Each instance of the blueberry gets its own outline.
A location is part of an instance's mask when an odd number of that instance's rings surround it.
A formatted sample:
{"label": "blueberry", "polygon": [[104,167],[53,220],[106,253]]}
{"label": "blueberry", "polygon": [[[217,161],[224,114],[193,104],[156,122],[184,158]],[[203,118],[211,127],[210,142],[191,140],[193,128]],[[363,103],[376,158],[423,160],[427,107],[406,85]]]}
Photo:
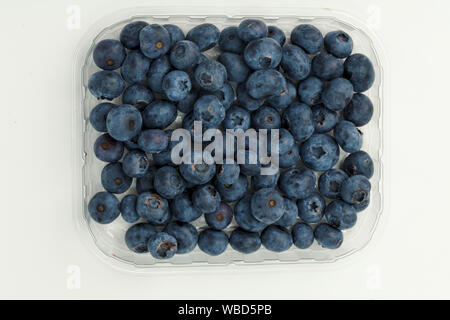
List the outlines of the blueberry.
{"label": "blueberry", "polygon": [[349,80],[352,84],[356,93],[357,91],[358,93],[366,91],[371,88],[374,82],[375,78],[375,72],[372,64],[370,60],[365,55],[359,54],[354,54],[347,58],[344,64],[344,77]]}
{"label": "blueberry", "polygon": [[292,236],[286,228],[279,226],[275,225],[271,225],[264,230],[261,235],[261,241],[263,246],[270,251],[279,252],[287,251],[291,247],[293,243]]}
{"label": "blueberry", "polygon": [[254,70],[259,70],[263,69],[276,68],[280,64],[282,56],[282,51],[281,47],[277,41],[271,38],[262,38],[251,41],[245,48],[243,57],[245,61],[250,68]]}
{"label": "blueberry", "polygon": [[185,39],[185,36],[183,31],[178,26],[171,24],[166,24],[162,26],[169,32],[171,45],[170,47],[173,48],[176,43]]}
{"label": "blueberry", "polygon": [[316,133],[325,133],[330,131],[334,128],[338,121],[338,113],[327,108],[321,104],[310,107],[311,109]]}
{"label": "blueberry", "polygon": [[302,142],[308,139],[314,132],[315,128],[310,107],[302,103],[294,102],[287,108],[283,114],[282,119],[282,126],[290,131],[295,140],[299,142]]}
{"label": "blueberry", "polygon": [[93,196],[88,205],[88,211],[92,219],[98,223],[103,224],[108,224],[112,222],[120,215],[119,200],[113,194],[106,192],[99,192]]}
{"label": "blueberry", "polygon": [[311,76],[306,79],[300,82],[298,86],[298,94],[300,101],[310,106],[315,105],[321,103],[323,87],[324,87],[323,81],[318,78],[314,76]]}
{"label": "blueberry", "polygon": [[[237,160],[239,164],[240,162],[240,169],[242,174],[246,176],[253,176],[259,174],[261,170],[261,165],[257,152],[256,152],[252,150],[238,150],[237,153]],[[239,158],[244,158],[242,159]]]}
{"label": "blueberry", "polygon": [[362,145],[362,133],[357,129],[353,123],[345,120],[342,120],[335,126],[334,131],[334,135],[337,141],[343,150],[349,153],[353,153],[359,151]]}
{"label": "blueberry", "polygon": [[138,49],[140,44],[139,40],[139,36],[140,32],[144,27],[148,26],[148,23],[143,21],[138,21],[127,24],[124,28],[123,28],[120,34],[120,40],[121,42],[126,48],[131,50]]}
{"label": "blueberry", "polygon": [[261,222],[254,218],[251,212],[251,201],[252,195],[247,195],[238,202],[235,207],[235,219],[238,225],[243,229],[250,232],[259,232],[263,230],[267,226],[265,223]]}
{"label": "blueberry", "polygon": [[214,187],[214,186],[210,184],[199,186],[193,191],[192,196],[192,201],[195,207],[204,213],[209,213],[217,211],[220,205],[221,201],[221,197],[218,191]]}
{"label": "blueberry", "polygon": [[283,48],[283,54],[282,58],[281,65],[283,69],[290,78],[295,81],[305,80],[309,75],[311,71],[311,62],[307,54],[300,47],[293,45],[284,45]]}
{"label": "blueberry", "polygon": [[348,179],[348,175],[344,171],[337,169],[330,169],[322,174],[319,179],[318,185],[320,193],[324,196],[331,199],[340,199],[340,193],[341,187],[344,181]]}
{"label": "blueberry", "polygon": [[123,46],[120,41],[110,39],[106,39],[99,42],[96,46],[93,53],[93,58],[96,65],[100,68],[104,70],[114,70],[120,68],[126,56],[126,52]]}
{"label": "blueberry", "polygon": [[347,120],[353,122],[355,126],[360,127],[365,125],[369,123],[373,115],[374,109],[373,105],[370,99],[365,95],[360,93],[356,93],[350,102],[345,108],[343,112],[343,117]]}
{"label": "blueberry", "polygon": [[221,184],[233,184],[237,182],[239,178],[240,174],[240,169],[239,165],[233,162],[234,163],[226,163],[219,165],[218,164],[216,176],[217,181]]}
{"label": "blueberry", "polygon": [[177,109],[174,104],[164,101],[159,100],[154,102],[150,104],[144,109],[142,113],[143,121],[145,127],[151,129],[164,129],[172,124],[175,120],[177,116]]}
{"label": "blueberry", "polygon": [[245,194],[248,188],[248,181],[247,177],[241,174],[236,182],[231,184],[227,184],[221,183],[215,178],[214,184],[217,190],[221,196],[222,200],[229,202],[233,202],[238,200],[242,198]]}
{"label": "blueberry", "polygon": [[290,199],[286,198],[284,198],[285,209],[283,214],[282,217],[275,223],[278,225],[286,228],[292,226],[297,221],[298,215],[298,208],[296,202]]}
{"label": "blueberry", "polygon": [[307,53],[311,54],[315,54],[322,50],[324,45],[324,41],[322,33],[315,26],[308,24],[304,24],[298,26],[294,28],[291,34],[291,42],[294,44],[299,46],[304,49]]}
{"label": "blueberry", "polygon": [[134,225],[128,229],[125,235],[125,242],[128,248],[132,251],[138,253],[148,253],[148,242],[151,236],[155,235],[157,232],[156,228],[152,225],[147,223],[140,223],[135,225]]}
{"label": "blueberry", "polygon": [[290,150],[285,153],[280,153],[279,158],[279,166],[282,168],[290,168],[296,165],[297,163],[300,159],[299,148],[297,144],[294,144],[294,145],[291,150]]}
{"label": "blueberry", "polygon": [[140,217],[136,210],[136,206],[137,196],[135,195],[126,195],[121,201],[120,205],[120,209],[122,217],[125,221],[129,223],[133,223],[137,222],[140,218]]}
{"label": "blueberry", "polygon": [[302,199],[306,198],[311,195],[314,191],[316,183],[316,177],[312,171],[306,168],[302,167],[297,167],[283,172],[280,177],[279,186],[280,190],[286,194],[289,198],[294,199]]}
{"label": "blueberry", "polygon": [[196,26],[187,33],[186,39],[191,41],[197,44],[200,50],[201,51],[205,51],[210,49],[214,47],[218,44],[220,32],[218,28],[214,25],[209,23],[205,23]]}
{"label": "blueberry", "polygon": [[[294,148],[295,143],[295,139],[292,135],[287,129],[281,128],[278,133],[279,143],[279,154],[285,154],[287,153]],[[269,147],[271,139],[270,137],[268,144]]]}
{"label": "blueberry", "polygon": [[172,236],[176,239],[178,247],[177,254],[185,254],[190,252],[194,250],[197,244],[198,240],[198,231],[194,226],[190,225],[192,224],[176,221],[170,223],[165,227],[164,232]]}
{"label": "blueberry", "polygon": [[326,206],[326,203],[323,197],[318,193],[314,192],[309,196],[304,199],[298,200],[297,204],[299,212],[299,216],[303,222],[310,223],[318,223],[322,218],[324,214],[324,210]]}
{"label": "blueberry", "polygon": [[190,194],[187,192],[182,193],[184,194],[179,195],[171,201],[170,205],[170,209],[176,219],[183,222],[191,222],[199,218],[203,214],[199,209],[195,207],[191,200]]}
{"label": "blueberry", "polygon": [[155,225],[163,225],[167,223],[171,218],[171,214],[169,208],[168,201],[164,198],[157,194],[149,192],[144,192],[139,195],[136,204],[136,209],[140,216],[145,219],[149,222]]}
{"label": "blueberry", "polygon": [[329,54],[330,53],[339,58],[347,58],[351,53],[353,49],[353,40],[348,34],[341,30],[337,31],[330,32],[325,36],[324,41],[325,48]]}
{"label": "blueberry", "polygon": [[177,69],[181,70],[185,70],[185,71],[193,69],[197,64],[199,60],[200,53],[200,49],[193,41],[184,40],[176,43],[171,50],[170,55],[170,61],[173,66]]}
{"label": "blueberry", "polygon": [[149,192],[154,190],[154,184],[153,186],[154,179],[157,169],[156,167],[150,166],[144,176],[136,179],[136,187],[138,194],[144,193],[145,192]]}
{"label": "blueberry", "polygon": [[244,60],[240,55],[233,53],[228,52],[224,52],[218,57],[218,61],[226,68],[228,80],[233,82],[240,83],[244,82],[247,78],[250,71]]}
{"label": "blueberry", "polygon": [[111,103],[105,102],[107,103],[101,103],[94,107],[91,112],[89,118],[91,124],[94,128],[96,130],[100,132],[107,132],[106,123],[106,119],[108,114],[116,105]]}
{"label": "blueberry", "polygon": [[194,119],[197,121],[202,121],[202,124],[208,128],[217,128],[221,124],[225,117],[225,109],[223,105],[217,97],[213,95],[207,95],[200,97],[194,105],[193,111]]}
{"label": "blueberry", "polygon": [[221,89],[226,82],[227,78],[227,72],[224,66],[220,63],[214,60],[209,60],[199,64],[196,68],[194,72],[194,79],[197,84],[203,89],[207,91],[213,92]]}
{"label": "blueberry", "polygon": [[286,86],[283,91],[279,94],[277,95],[273,95],[267,99],[267,103],[271,106],[276,108],[283,109],[287,108],[289,105],[295,101],[297,95],[297,91],[294,84],[290,81],[286,81]]}
{"label": "blueberry", "polygon": [[146,106],[154,100],[154,96],[150,89],[145,86],[146,85],[140,84],[135,84],[130,86],[125,90],[123,94],[122,99],[123,104],[131,105],[141,110]]}
{"label": "blueberry", "polygon": [[121,71],[122,76],[125,81],[131,84],[140,83],[145,79],[150,67],[150,60],[146,57],[139,51],[130,51],[124,61],[122,66]]}
{"label": "blueberry", "polygon": [[157,24],[153,24],[145,27],[141,30],[139,35],[140,47],[142,53],[146,56],[151,59],[155,59],[165,54],[169,51],[171,43],[170,35],[168,31],[162,26]]}
{"label": "blueberry", "polygon": [[229,52],[239,54],[243,52],[245,47],[245,42],[240,39],[238,35],[238,28],[234,26],[224,28],[220,34],[218,43],[220,48],[223,52]]}
{"label": "blueberry", "polygon": [[300,155],[303,162],[307,167],[313,170],[318,171],[325,171],[331,169],[338,162],[340,153],[339,147],[335,140],[331,136],[324,134],[313,134],[308,140],[303,143],[300,149]]}
{"label": "blueberry", "polygon": [[215,175],[216,171],[216,164],[207,164],[204,162],[201,163],[197,164],[191,163],[193,164],[181,164],[179,168],[180,173],[185,180],[189,182],[194,184],[199,185],[205,184],[212,180]]}
{"label": "blueberry", "polygon": [[269,26],[268,29],[268,37],[273,39],[277,41],[281,47],[282,46],[284,45],[286,41],[286,37],[284,32],[279,28],[275,26]]}
{"label": "blueberry", "polygon": [[179,195],[183,193],[186,187],[185,183],[183,179],[180,175],[176,168],[169,166],[165,166],[158,169],[155,175],[154,180],[154,187],[159,195],[167,199],[173,199]]}
{"label": "blueberry", "polygon": [[279,220],[283,215],[285,211],[285,206],[284,199],[280,193],[276,190],[272,188],[264,188],[257,191],[252,195],[251,204],[251,210],[252,214],[257,220],[267,224],[272,224]]}
{"label": "blueberry", "polygon": [[252,176],[252,185],[253,189],[257,191],[257,190],[265,188],[275,188],[277,185],[280,176],[280,172],[278,170],[276,174],[270,175],[263,175],[259,173],[259,174]]}
{"label": "blueberry", "polygon": [[340,194],[343,200],[348,203],[353,205],[357,205],[362,203],[366,201],[370,197],[371,185],[369,181],[365,176],[361,175],[357,175],[349,178],[342,183],[341,187]]}
{"label": "blueberry", "polygon": [[252,98],[248,93],[245,83],[243,83],[238,85],[237,90],[237,97],[238,103],[248,110],[253,111],[257,109],[263,105],[265,101],[265,98],[257,99]]}
{"label": "blueberry", "polygon": [[88,82],[88,88],[92,95],[99,99],[113,100],[121,95],[125,88],[125,84],[124,82],[118,73],[111,71],[99,71],[91,76]]}
{"label": "blueberry", "polygon": [[263,106],[257,110],[252,114],[252,120],[253,128],[258,129],[276,129],[280,128],[281,123],[281,119],[280,115],[277,110],[271,107],[267,106]]}
{"label": "blueberry", "polygon": [[343,62],[339,59],[330,54],[325,53],[321,53],[313,58],[312,63],[312,71],[314,75],[323,80],[327,80],[328,81],[337,78],[342,77],[344,70],[344,66]]}
{"label": "blueberry", "polygon": [[338,229],[343,230],[351,228],[356,224],[357,218],[356,211],[352,205],[348,204],[343,201],[339,200],[333,200],[325,209],[325,216],[329,224]]}
{"label": "blueberry", "polygon": [[266,25],[263,21],[255,19],[247,19],[242,21],[239,25],[237,32],[240,39],[246,42],[249,42],[256,39],[267,37],[268,33],[268,29]]}
{"label": "blueberry", "polygon": [[123,142],[128,151],[139,149],[138,142],[138,135],[128,140]]}
{"label": "blueberry", "polygon": [[268,97],[274,95],[279,95],[285,90],[286,86],[286,81],[283,75],[279,72],[273,69],[268,69],[266,70],[258,70],[252,73],[247,80],[246,87],[250,96],[255,99],[259,99]]}
{"label": "blueberry", "polygon": [[158,129],[149,129],[142,132],[139,136],[138,141],[138,146],[146,152],[152,154],[157,153],[163,151],[167,148],[169,141],[167,134],[163,131]]}
{"label": "blueberry", "polygon": [[113,138],[119,141],[126,141],[136,136],[141,131],[142,123],[142,118],[140,113],[137,108],[136,108],[131,105],[124,104],[119,106],[115,108],[109,112],[107,117],[106,124],[109,135]]}
{"label": "blueberry", "polygon": [[137,178],[145,176],[150,164],[149,160],[144,152],[140,150],[132,150],[127,153],[124,158],[122,164],[123,170],[128,177],[133,177]]}
{"label": "blueberry", "polygon": [[228,238],[226,234],[222,231],[215,230],[209,229],[205,229],[199,234],[198,243],[199,248],[204,252],[209,255],[213,256],[217,256],[223,253],[227,249],[228,243]]}
{"label": "blueberry", "polygon": [[302,249],[306,249],[310,247],[313,243],[314,241],[314,232],[312,228],[308,224],[302,223],[298,223],[292,227],[292,233],[293,243],[297,248]]}
{"label": "blueberry", "polygon": [[[172,162],[172,151],[174,147],[180,143],[181,139],[179,141],[173,140],[170,141],[168,146],[165,150],[158,153],[152,155],[154,163],[157,166],[163,166],[168,165],[172,166],[176,165]],[[168,130],[167,132],[168,136],[171,136],[172,132],[172,130]],[[180,152],[179,156],[182,156],[182,152]]]}
{"label": "blueberry", "polygon": [[110,193],[121,194],[127,191],[130,187],[132,183],[132,178],[126,175],[122,168],[122,164],[118,162],[108,164],[104,167],[101,173],[101,182],[104,189]]}
{"label": "blueberry", "polygon": [[192,88],[192,89],[185,98],[177,103],[177,108],[180,112],[185,113],[190,113],[193,109],[193,107],[198,98],[198,92],[199,91],[194,88]]}
{"label": "blueberry", "polygon": [[322,248],[333,249],[338,249],[341,245],[343,241],[343,235],[342,231],[337,229],[333,227],[328,224],[319,224],[314,231],[314,236],[317,241]]}
{"label": "blueberry", "polygon": [[147,76],[148,77],[147,82],[148,85],[154,92],[162,94],[163,92],[162,85],[162,81],[164,77],[171,69],[171,65],[169,59],[167,55],[163,55],[157,59],[152,61]]}
{"label": "blueberry", "polygon": [[344,109],[350,102],[353,96],[353,87],[351,83],[347,80],[343,78],[336,78],[326,84],[323,91],[322,96],[322,101],[325,106],[331,110],[336,111],[340,111]]}
{"label": "blueberry", "polygon": [[222,202],[219,207],[215,212],[205,214],[205,220],[209,227],[216,230],[222,230],[228,227],[230,224],[233,218],[233,211],[231,207],[224,202]]}
{"label": "blueberry", "polygon": [[176,70],[170,72],[164,76],[162,86],[164,92],[168,99],[172,101],[178,101],[182,100],[187,96],[191,89],[191,83],[189,75],[183,71]]}
{"label": "blueberry", "polygon": [[219,100],[222,104],[226,110],[230,108],[235,99],[235,93],[233,88],[229,83],[225,83],[222,88],[214,92],[204,91],[206,90],[201,90],[200,94],[203,95],[215,95]]}
{"label": "blueberry", "polygon": [[373,161],[368,153],[364,151],[359,151],[349,155],[344,161],[342,166],[343,170],[351,176],[356,175],[364,175],[369,179],[373,176],[374,172],[374,166]]}
{"label": "blueberry", "polygon": [[155,234],[151,236],[148,242],[148,250],[153,257],[157,259],[169,259],[173,257],[177,251],[178,247],[176,239],[172,236],[164,232],[160,232]]}
{"label": "blueberry", "polygon": [[249,254],[253,253],[259,250],[261,246],[261,240],[258,233],[254,232],[248,232],[240,228],[238,228],[231,233],[229,241],[232,248],[240,253]]}
{"label": "blueberry", "polygon": [[353,204],[352,206],[355,210],[358,213],[364,211],[370,204],[370,193],[366,200],[362,202],[357,204]]}
{"label": "blueberry", "polygon": [[123,143],[118,141],[114,139],[108,134],[103,134],[97,138],[94,144],[94,152],[97,158],[102,161],[107,162],[115,162],[121,159],[124,151]]}
{"label": "blueberry", "polygon": [[231,108],[227,110],[223,123],[223,127],[226,129],[241,129],[245,131],[250,128],[251,117],[249,112],[243,108],[242,108],[238,106],[232,106]]}

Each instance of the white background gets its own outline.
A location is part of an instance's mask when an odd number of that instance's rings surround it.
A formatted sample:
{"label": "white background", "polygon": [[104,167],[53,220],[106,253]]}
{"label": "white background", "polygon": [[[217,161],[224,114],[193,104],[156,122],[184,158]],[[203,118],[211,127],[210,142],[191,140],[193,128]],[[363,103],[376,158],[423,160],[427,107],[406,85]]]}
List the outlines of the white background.
{"label": "white background", "polygon": [[[105,15],[125,7],[158,5],[162,1],[60,0],[34,1],[1,1],[0,8],[1,69],[0,76],[1,100],[0,131],[2,155],[0,159],[0,298],[115,298],[119,299],[136,298],[272,298],[276,299],[317,298],[450,298],[450,212],[449,208],[450,186],[450,147],[448,128],[450,121],[450,41],[450,2],[443,0],[364,1],[356,0],[320,1],[320,5],[347,11],[372,25],[384,45],[389,64],[389,102],[386,106],[386,183],[388,195],[382,224],[371,244],[362,252],[341,263],[332,266],[318,267],[291,266],[278,268],[214,268],[209,271],[179,271],[138,277],[117,271],[103,264],[80,241],[72,215],[71,163],[73,134],[71,123],[73,63],[75,48],[90,25]],[[77,5],[81,10],[81,29],[69,30],[67,26],[67,7]],[[314,5],[314,1],[248,1],[247,6]],[[243,1],[211,1],[209,5],[217,4],[216,13],[221,14],[221,6],[239,6]],[[166,7],[188,2],[164,0]],[[71,281],[79,270],[80,283]],[[202,5],[201,1],[189,1],[190,4]]]}

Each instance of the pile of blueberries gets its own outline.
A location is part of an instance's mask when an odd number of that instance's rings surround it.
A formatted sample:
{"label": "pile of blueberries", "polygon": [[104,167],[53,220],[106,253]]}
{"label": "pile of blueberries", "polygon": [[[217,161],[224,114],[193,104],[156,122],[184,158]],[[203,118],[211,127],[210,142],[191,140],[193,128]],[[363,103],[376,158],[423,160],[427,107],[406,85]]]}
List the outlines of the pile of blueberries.
{"label": "pile of blueberries", "polygon": [[[237,26],[228,27],[220,31],[215,25],[207,23],[196,26],[185,35],[178,26],[153,24],[139,21],[126,25],[121,32],[120,40],[108,39],[98,43],[93,52],[94,63],[102,70],[89,77],[88,89],[98,100],[109,100],[96,106],[90,114],[90,123],[101,134],[94,143],[94,151],[97,158],[108,163],[101,172],[101,184],[106,191],[95,194],[88,204],[88,210],[93,220],[101,224],[110,224],[121,214],[124,220],[133,224],[125,234],[125,244],[136,253],[149,253],[159,260],[190,252],[197,246],[205,253],[214,256],[222,254],[230,244],[234,250],[247,254],[257,251],[262,246],[274,252],[282,252],[294,245],[302,250],[310,247],[315,239],[323,248],[338,249],[343,241],[343,230],[353,227],[357,220],[357,214],[369,206],[371,186],[369,181],[374,171],[373,160],[362,150],[362,133],[358,128],[367,124],[373,116],[373,103],[363,93],[373,85],[375,74],[371,61],[364,54],[353,54],[353,39],[343,31],[330,32],[325,36],[313,25],[303,24],[293,28],[289,42],[281,29],[256,19],[246,19]],[[279,147],[280,169],[275,175],[261,175],[261,162],[239,164],[173,164],[170,151],[179,143],[170,139],[178,114],[182,117],[181,127],[193,132],[193,121],[202,121],[203,128],[232,129],[279,129],[280,143]],[[190,223],[203,216],[208,226],[200,232]],[[115,194],[124,194],[131,186],[135,177],[137,194],[128,194],[119,201]],[[217,47],[221,50],[217,59],[210,59],[202,53]],[[348,153],[340,169],[336,168],[341,150]],[[233,217],[238,227],[229,234],[223,231],[232,223]],[[121,105],[110,103],[121,96]],[[247,156],[254,151],[245,150]]]}

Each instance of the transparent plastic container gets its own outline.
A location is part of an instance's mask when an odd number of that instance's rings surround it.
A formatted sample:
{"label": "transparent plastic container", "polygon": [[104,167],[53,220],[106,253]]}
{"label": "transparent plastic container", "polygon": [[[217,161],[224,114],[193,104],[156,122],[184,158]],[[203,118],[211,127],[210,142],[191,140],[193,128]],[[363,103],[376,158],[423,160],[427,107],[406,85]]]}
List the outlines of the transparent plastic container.
{"label": "transparent plastic container", "polygon": [[[234,264],[239,265],[296,263],[330,263],[351,255],[365,247],[372,238],[383,212],[383,170],[382,166],[383,144],[383,108],[385,103],[384,92],[384,61],[382,49],[375,35],[361,22],[347,14],[327,9],[284,8],[284,10],[266,8],[261,14],[244,14],[255,10],[235,9],[239,14],[230,10],[223,15],[179,15],[178,12],[193,12],[178,8],[176,15],[169,10],[160,9],[158,15],[153,8],[139,8],[126,10],[104,18],[91,28],[80,45],[77,54],[74,75],[74,162],[74,182],[75,186],[74,201],[74,217],[82,238],[95,254],[108,263],[123,270],[138,272],[151,271],[155,268],[205,266]],[[371,89],[365,93],[374,103],[374,113],[372,121],[361,129],[364,135],[362,149],[369,153],[374,162],[375,172],[372,179],[371,204],[366,210],[358,214],[358,221],[355,227],[344,231],[344,242],[338,250],[323,249],[315,241],[312,247],[306,250],[301,250],[293,246],[287,251],[282,253],[270,252],[263,247],[255,253],[247,255],[237,252],[229,246],[226,252],[216,257],[208,256],[197,248],[189,254],[178,255],[166,261],[155,260],[150,254],[136,254],[128,249],[124,241],[125,232],[131,225],[120,217],[110,225],[101,225],[92,220],[87,210],[88,202],[95,193],[103,190],[100,180],[100,173],[105,164],[97,159],[93,152],[94,141],[100,134],[93,129],[89,122],[89,113],[100,102],[88,92],[87,85],[90,75],[99,70],[93,62],[92,53],[95,46],[101,40],[110,38],[117,39],[122,28],[132,21],[143,20],[149,23],[165,24],[170,23],[178,25],[186,32],[196,25],[207,22],[215,24],[220,30],[228,26],[238,25],[244,18],[259,18],[269,25],[276,25],[284,31],[288,40],[293,27],[303,23],[311,23],[320,29],[323,34],[335,30],[344,30],[353,38],[354,46],[353,53],[362,53],[369,57],[374,66],[376,74],[375,82]],[[200,230],[207,225],[202,217],[192,224]],[[119,200],[127,194],[136,193],[135,182],[126,194],[119,195]],[[206,56],[215,57],[219,51],[215,49],[206,52]],[[225,230],[228,234],[237,226],[234,220],[232,225]],[[340,164],[347,154],[341,150]],[[177,123],[182,122],[179,114]],[[120,103],[120,98],[112,102]]]}

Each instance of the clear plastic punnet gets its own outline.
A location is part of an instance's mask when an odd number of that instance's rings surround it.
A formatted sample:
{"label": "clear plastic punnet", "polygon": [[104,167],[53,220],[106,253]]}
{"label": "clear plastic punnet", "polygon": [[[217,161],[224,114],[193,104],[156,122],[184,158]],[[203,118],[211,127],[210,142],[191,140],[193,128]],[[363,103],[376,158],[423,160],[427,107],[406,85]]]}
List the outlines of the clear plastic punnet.
{"label": "clear plastic punnet", "polygon": [[[198,14],[191,8],[172,10],[168,8],[137,8],[122,11],[102,19],[90,28],[79,47],[74,72],[74,168],[74,218],[83,240],[92,251],[104,261],[120,269],[140,273],[150,272],[156,268],[181,268],[194,266],[276,264],[315,264],[335,262],[363,249],[372,239],[383,213],[383,111],[385,103],[385,65],[382,47],[370,28],[353,16],[329,9],[300,8],[268,9],[236,8],[220,14]],[[124,240],[125,233],[131,225],[123,220],[120,215],[112,224],[102,225],[92,220],[87,210],[88,202],[94,194],[103,190],[100,179],[101,171],[105,164],[96,158],[93,151],[93,143],[100,134],[89,123],[89,113],[99,102],[88,90],[87,85],[89,77],[99,70],[92,59],[92,53],[97,43],[104,39],[119,39],[120,30],[129,22],[141,20],[151,23],[177,25],[186,33],[194,26],[204,23],[212,23],[220,29],[230,26],[237,26],[244,18],[256,18],[265,21],[267,25],[274,25],[285,31],[288,40],[292,29],[300,24],[309,23],[319,28],[323,34],[336,30],[343,30],[352,37],[354,45],[353,53],[363,53],[372,61],[376,76],[373,86],[365,93],[374,104],[374,114],[370,123],[360,129],[363,134],[363,145],[361,149],[369,153],[374,162],[375,172],[370,181],[372,185],[370,206],[364,211],[358,214],[357,224],[352,228],[344,231],[344,242],[338,250],[323,249],[315,242],[309,249],[301,250],[293,246],[287,251],[280,253],[271,252],[263,247],[253,254],[242,254],[229,247],[223,254],[213,257],[202,252],[198,247],[190,253],[177,255],[167,260],[156,260],[149,254],[137,254],[128,249]],[[192,223],[199,231],[206,227],[205,219],[202,217]],[[209,57],[217,57],[219,50],[215,48],[203,53]],[[137,194],[134,181],[128,193],[118,195],[119,200],[129,193]],[[224,232],[229,235],[237,226],[235,220]],[[180,112],[174,127],[180,126],[182,117]],[[341,150],[339,166],[347,154]],[[121,104],[120,98],[111,102]]]}

